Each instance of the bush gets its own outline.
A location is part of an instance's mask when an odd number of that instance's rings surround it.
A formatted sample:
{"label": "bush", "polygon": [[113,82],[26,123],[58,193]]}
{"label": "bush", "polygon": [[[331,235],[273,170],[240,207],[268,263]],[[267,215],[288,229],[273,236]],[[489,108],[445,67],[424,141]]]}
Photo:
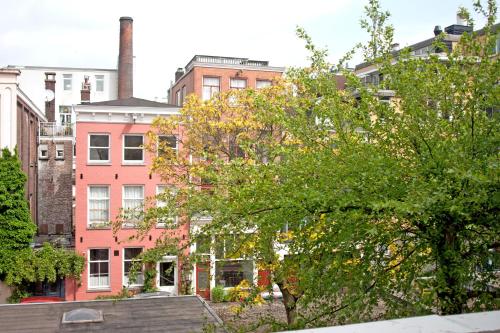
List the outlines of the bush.
{"label": "bush", "polygon": [[226,300],[225,296],[225,292],[223,286],[219,286],[221,285],[214,287],[211,291],[211,298],[212,302],[217,303],[223,302]]}

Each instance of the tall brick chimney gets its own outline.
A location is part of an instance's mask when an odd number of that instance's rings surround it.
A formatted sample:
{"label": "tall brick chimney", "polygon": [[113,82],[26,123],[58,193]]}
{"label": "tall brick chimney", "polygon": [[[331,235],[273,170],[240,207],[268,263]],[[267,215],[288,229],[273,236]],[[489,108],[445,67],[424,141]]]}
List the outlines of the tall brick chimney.
{"label": "tall brick chimney", "polygon": [[133,19],[130,17],[120,17],[120,31],[119,48],[118,71],[118,99],[124,99],[133,97]]}
{"label": "tall brick chimney", "polygon": [[55,122],[55,85],[56,81],[55,80],[55,75],[57,75],[53,72],[45,72],[45,86],[47,97],[45,103],[45,112],[48,122]]}
{"label": "tall brick chimney", "polygon": [[84,78],[84,82],[82,83],[81,94],[81,104],[88,104],[90,103],[90,99],[91,85],[89,81],[89,76],[85,76]]}

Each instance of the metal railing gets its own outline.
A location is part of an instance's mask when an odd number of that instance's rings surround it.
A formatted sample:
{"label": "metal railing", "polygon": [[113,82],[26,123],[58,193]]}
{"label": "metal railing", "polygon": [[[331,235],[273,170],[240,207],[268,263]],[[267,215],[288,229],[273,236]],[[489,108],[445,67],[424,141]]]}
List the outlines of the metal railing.
{"label": "metal railing", "polygon": [[263,67],[268,66],[268,61],[264,61],[250,60],[247,58],[240,58],[228,57],[214,56],[196,55],[190,62],[211,63],[217,64],[238,65],[244,65],[258,67]]}
{"label": "metal railing", "polygon": [[65,138],[63,137],[69,138],[73,138],[74,129],[73,124],[63,125],[59,125],[54,122],[41,122],[39,125],[39,138]]}

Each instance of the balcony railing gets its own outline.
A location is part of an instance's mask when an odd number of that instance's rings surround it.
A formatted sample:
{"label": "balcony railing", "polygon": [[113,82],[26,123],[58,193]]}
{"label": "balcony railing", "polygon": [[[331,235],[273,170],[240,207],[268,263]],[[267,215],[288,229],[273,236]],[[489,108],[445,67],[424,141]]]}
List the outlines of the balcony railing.
{"label": "balcony railing", "polygon": [[268,61],[250,60],[247,58],[239,58],[229,57],[213,56],[199,55],[195,55],[191,61],[190,61],[186,67],[186,72],[192,67],[194,62],[201,63],[205,63],[227,65],[241,65],[255,67],[266,67],[270,64]]}
{"label": "balcony railing", "polygon": [[74,129],[72,124],[64,125],[59,125],[54,122],[43,122],[39,124],[39,138],[58,138],[62,139],[64,138],[68,138],[72,139],[73,137]]}

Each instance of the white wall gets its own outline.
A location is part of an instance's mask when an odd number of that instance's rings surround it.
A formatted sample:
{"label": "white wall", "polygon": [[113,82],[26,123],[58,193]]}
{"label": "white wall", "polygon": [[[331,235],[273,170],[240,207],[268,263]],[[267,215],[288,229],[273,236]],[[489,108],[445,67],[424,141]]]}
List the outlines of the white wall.
{"label": "white wall", "polygon": [[[59,110],[59,106],[64,105],[70,106],[81,102],[81,88],[84,81],[84,76],[89,76],[91,85],[91,102],[111,100],[117,99],[117,70],[79,69],[74,68],[26,67],[20,67],[21,73],[19,80],[20,88],[29,96],[40,110],[45,110],[45,72],[52,72],[56,73],[55,110],[56,123],[60,123]],[[63,84],[63,74],[72,74],[72,87],[71,91],[65,91]],[[96,75],[104,75],[104,92],[96,92]],[[74,114],[71,119],[74,123]]]}
{"label": "white wall", "polygon": [[0,70],[0,150],[6,147],[13,151],[17,143],[17,78],[19,74],[17,70]]}

